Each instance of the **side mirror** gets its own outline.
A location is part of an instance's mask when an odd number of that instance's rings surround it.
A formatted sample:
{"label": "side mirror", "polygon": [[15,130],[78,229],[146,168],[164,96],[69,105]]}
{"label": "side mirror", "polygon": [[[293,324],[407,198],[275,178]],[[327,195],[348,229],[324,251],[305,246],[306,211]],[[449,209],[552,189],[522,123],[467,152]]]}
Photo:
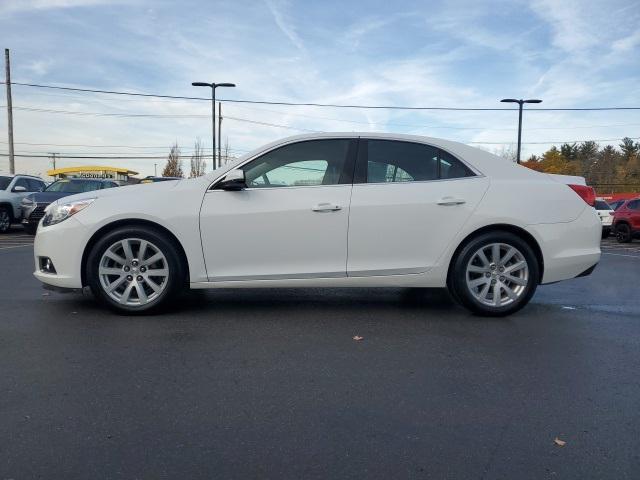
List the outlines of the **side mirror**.
{"label": "side mirror", "polygon": [[11,190],[14,192],[25,192],[28,190],[23,186],[16,186]]}
{"label": "side mirror", "polygon": [[233,170],[226,175],[223,180],[222,180],[217,184],[216,188],[219,189],[231,191],[239,191],[247,188],[244,172],[243,170]]}

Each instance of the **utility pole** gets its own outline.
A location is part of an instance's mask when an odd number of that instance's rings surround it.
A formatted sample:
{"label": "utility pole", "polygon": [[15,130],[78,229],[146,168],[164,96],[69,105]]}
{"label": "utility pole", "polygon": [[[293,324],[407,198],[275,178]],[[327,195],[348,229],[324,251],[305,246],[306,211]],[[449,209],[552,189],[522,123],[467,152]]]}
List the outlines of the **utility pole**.
{"label": "utility pole", "polygon": [[222,166],[222,157],[221,152],[222,142],[221,131],[222,117],[222,113],[221,102],[218,102],[218,157],[219,167]]}
{"label": "utility pole", "polygon": [[10,66],[10,58],[9,49],[5,48],[5,79],[7,102],[8,128],[9,159],[9,174],[15,174],[14,142],[13,135],[13,126],[12,103],[11,87]]}
{"label": "utility pole", "polygon": [[157,177],[157,163],[154,163],[154,176]]}
{"label": "utility pole", "polygon": [[54,170],[56,169],[56,156],[60,154],[57,153],[55,152],[50,152],[49,154],[52,160],[53,171]]}

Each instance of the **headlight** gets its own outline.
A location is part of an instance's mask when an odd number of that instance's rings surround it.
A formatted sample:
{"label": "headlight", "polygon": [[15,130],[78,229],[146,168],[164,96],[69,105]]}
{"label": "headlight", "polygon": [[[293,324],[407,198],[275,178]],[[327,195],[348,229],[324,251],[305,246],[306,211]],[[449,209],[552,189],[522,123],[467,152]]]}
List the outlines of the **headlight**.
{"label": "headlight", "polygon": [[92,198],[90,199],[86,199],[60,204],[53,204],[47,207],[45,215],[41,224],[45,227],[59,223],[63,221],[87,207],[96,199]]}
{"label": "headlight", "polygon": [[35,202],[31,199],[28,197],[26,197],[22,199],[21,204],[24,206],[30,206],[34,204]]}

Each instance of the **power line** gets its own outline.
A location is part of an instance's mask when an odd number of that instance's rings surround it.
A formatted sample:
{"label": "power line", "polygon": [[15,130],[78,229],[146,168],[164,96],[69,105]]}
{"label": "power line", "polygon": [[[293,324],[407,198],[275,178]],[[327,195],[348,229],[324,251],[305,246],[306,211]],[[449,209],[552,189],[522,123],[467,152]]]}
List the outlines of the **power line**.
{"label": "power line", "polygon": [[[166,159],[167,155],[160,156],[154,155],[123,156],[117,153],[111,154],[106,154],[99,155],[95,154],[86,156],[75,153],[67,155],[60,153],[58,158],[73,159]],[[620,141],[624,138],[609,138],[605,139],[571,140],[560,140],[540,142],[523,142],[523,144],[530,145],[572,144],[575,143],[581,143],[586,141],[603,142]],[[513,141],[494,142],[482,141],[472,141],[463,143],[471,145],[506,145],[514,143]],[[14,155],[17,157],[40,158],[49,158],[49,155],[40,155],[41,151],[35,154],[27,154],[23,153]],[[633,140],[638,140],[640,137],[623,137]],[[245,152],[247,150],[229,149],[238,152]],[[211,158],[212,154],[206,154],[203,157]],[[0,156],[8,157],[8,154],[1,153]],[[56,146],[52,144],[41,144],[48,146]],[[190,154],[186,154],[185,157]]]}
{"label": "power line", "polygon": [[[575,140],[562,140],[539,142],[522,142],[523,145],[534,145],[557,144],[567,144],[580,143],[588,141],[600,142],[619,141],[623,140],[623,138],[628,138],[632,140],[640,139],[640,137],[625,137],[621,138],[597,139]],[[514,143],[513,141],[507,142],[492,142],[475,141],[471,142],[465,142],[468,144],[482,144],[493,145],[510,144]]]}
{"label": "power line", "polygon": [[[16,142],[15,145],[41,146],[48,147],[75,147],[98,148],[117,148],[140,149],[167,149],[171,147],[166,145],[151,146],[129,145],[101,145],[79,144],[68,144],[46,143]],[[238,149],[229,147],[229,151],[248,152],[249,150]],[[187,151],[196,149],[193,147],[179,147],[181,151],[187,150]],[[209,147],[203,147],[200,149],[206,151],[212,149]],[[9,142],[0,141],[0,144],[6,144]]]}
{"label": "power line", "polygon": [[[85,112],[75,111],[13,106],[14,110],[42,113],[61,114],[87,116],[128,118],[209,118],[211,115],[197,114],[147,114],[137,113],[97,112]],[[309,118],[342,122],[355,124],[378,125],[397,126],[414,128],[431,129],[471,130],[494,131],[513,131],[513,128],[458,127],[452,126],[438,126],[398,123],[376,122],[359,121],[334,118],[321,117],[298,114],[286,114]],[[529,130],[564,130],[598,128],[606,128],[634,126],[640,126],[637,122],[629,124],[593,125],[568,127],[533,127],[527,129]],[[311,132],[317,132],[320,130],[315,130],[257,121],[236,117],[231,117],[227,116],[227,118],[243,122],[288,129]],[[281,114],[283,113],[262,109],[249,109],[254,110]],[[0,105],[0,108],[6,108],[6,105]]]}
{"label": "power line", "polygon": [[[160,114],[143,114],[121,113],[89,112],[83,112],[63,110],[44,109],[27,107],[12,107],[16,110],[44,113],[61,114],[87,116],[107,117],[130,118],[209,118],[209,115]],[[235,117],[226,116],[225,118],[237,121],[259,125],[281,128],[299,131],[312,132],[318,132],[318,130],[314,130],[295,127],[290,126],[258,121]],[[5,105],[0,105],[1,108]]]}
{"label": "power line", "polygon": [[[230,99],[219,99],[223,102],[235,103],[258,104],[289,106],[304,106],[317,107],[340,108],[378,109],[401,110],[424,110],[457,111],[507,111],[518,110],[513,108],[481,107],[434,107],[412,106],[370,105],[346,104],[336,104],[309,102],[260,101],[256,100]],[[39,84],[16,82],[11,82],[12,85],[26,86],[26,87],[51,89],[92,93],[146,97],[162,98],[186,100],[210,101],[210,98],[156,94],[120,91],[58,86]],[[575,108],[530,108],[526,111],[595,111],[618,110],[640,110],[640,107],[577,107]]]}
{"label": "power line", "polygon": [[[114,159],[120,160],[127,159],[157,159],[166,160],[168,155],[160,156],[84,156],[58,155],[57,159],[99,159],[103,160]],[[30,154],[32,155],[22,154],[16,154],[15,157],[32,158],[50,158],[50,155]],[[6,157],[10,156],[8,154],[0,153],[0,156]],[[213,155],[202,155],[202,157],[211,158]]]}

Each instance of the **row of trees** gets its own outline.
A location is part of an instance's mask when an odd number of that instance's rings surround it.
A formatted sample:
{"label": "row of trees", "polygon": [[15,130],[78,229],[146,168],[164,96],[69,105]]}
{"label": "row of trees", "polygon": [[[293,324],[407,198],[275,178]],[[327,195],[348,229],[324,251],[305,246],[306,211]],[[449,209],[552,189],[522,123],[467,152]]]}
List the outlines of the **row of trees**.
{"label": "row of trees", "polygon": [[533,155],[522,164],[532,169],[548,173],[584,176],[588,184],[594,186],[600,193],[611,192],[636,191],[640,190],[640,142],[635,142],[627,137],[622,140],[618,147],[607,145],[602,147],[594,141],[588,141],[570,144],[564,144],[559,147],[554,146],[539,156]]}
{"label": "row of trees", "polygon": [[[189,172],[189,178],[203,176],[206,172],[207,163],[203,145],[201,139],[197,138],[195,142],[193,151],[190,157]],[[177,142],[171,148],[164,168],[162,172],[162,177],[184,177],[183,162],[180,149]],[[229,145],[227,140],[221,155],[225,164],[230,159],[229,154]]]}

